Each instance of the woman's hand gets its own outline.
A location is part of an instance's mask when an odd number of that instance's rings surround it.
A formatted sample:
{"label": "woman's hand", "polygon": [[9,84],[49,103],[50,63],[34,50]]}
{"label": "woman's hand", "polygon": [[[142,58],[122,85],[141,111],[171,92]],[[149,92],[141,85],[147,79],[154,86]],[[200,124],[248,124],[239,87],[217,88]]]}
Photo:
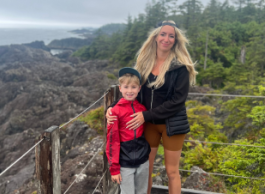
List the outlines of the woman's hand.
{"label": "woman's hand", "polygon": [[133,130],[131,129],[135,130],[136,129],[145,122],[143,115],[143,113],[141,112],[136,112],[138,113],[134,113],[134,114],[130,116],[135,118],[132,119],[132,120],[125,124],[128,126],[125,128],[129,128],[129,130]]}
{"label": "woman's hand", "polygon": [[107,110],[106,115],[105,115],[107,119],[107,123],[110,124],[114,124],[114,121],[117,120],[117,116],[112,116],[111,117],[112,113],[111,111],[112,107],[109,107]]}
{"label": "woman's hand", "polygon": [[111,176],[111,180],[115,183],[116,181],[119,185],[121,183],[122,179],[120,174],[116,174],[118,175],[113,175]]}

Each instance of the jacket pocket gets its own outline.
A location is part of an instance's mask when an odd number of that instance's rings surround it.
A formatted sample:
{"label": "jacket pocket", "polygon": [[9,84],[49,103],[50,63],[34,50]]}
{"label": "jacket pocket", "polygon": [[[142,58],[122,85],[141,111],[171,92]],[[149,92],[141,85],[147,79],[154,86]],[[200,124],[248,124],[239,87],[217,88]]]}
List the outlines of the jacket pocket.
{"label": "jacket pocket", "polygon": [[184,106],[181,110],[171,117],[165,120],[166,122],[166,126],[167,134],[169,137],[173,135],[180,134],[185,134],[189,132],[190,130],[190,129],[189,125],[186,111],[186,107]]}

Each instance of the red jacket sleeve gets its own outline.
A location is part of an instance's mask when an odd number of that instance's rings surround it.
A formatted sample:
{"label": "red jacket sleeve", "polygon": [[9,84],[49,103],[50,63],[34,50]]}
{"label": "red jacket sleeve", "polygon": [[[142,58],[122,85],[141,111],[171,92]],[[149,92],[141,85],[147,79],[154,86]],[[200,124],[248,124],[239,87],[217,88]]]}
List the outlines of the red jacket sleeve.
{"label": "red jacket sleeve", "polygon": [[117,116],[117,120],[114,121],[114,124],[108,124],[107,129],[108,129],[107,136],[106,154],[108,159],[109,164],[109,168],[111,175],[115,175],[120,174],[120,166],[119,162],[120,150],[120,143],[119,124],[119,119],[117,115],[112,109],[113,116]]}

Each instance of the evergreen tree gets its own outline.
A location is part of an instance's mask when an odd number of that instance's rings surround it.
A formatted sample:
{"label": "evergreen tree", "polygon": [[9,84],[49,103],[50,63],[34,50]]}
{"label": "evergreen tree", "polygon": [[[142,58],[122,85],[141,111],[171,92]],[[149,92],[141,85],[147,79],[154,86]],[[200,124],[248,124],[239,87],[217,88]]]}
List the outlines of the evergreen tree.
{"label": "evergreen tree", "polygon": [[200,17],[199,17],[201,13],[202,9],[203,6],[201,2],[197,0],[187,0],[181,5],[180,6],[181,13],[183,14],[185,19],[184,23],[184,27],[187,29],[191,26],[199,22]]}

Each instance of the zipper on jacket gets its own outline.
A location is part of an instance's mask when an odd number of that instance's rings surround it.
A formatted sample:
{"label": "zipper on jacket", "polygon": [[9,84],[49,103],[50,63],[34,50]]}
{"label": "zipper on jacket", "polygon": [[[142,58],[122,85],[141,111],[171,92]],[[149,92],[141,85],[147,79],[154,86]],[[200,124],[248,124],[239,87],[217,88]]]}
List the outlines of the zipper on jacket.
{"label": "zipper on jacket", "polygon": [[[150,106],[152,110],[153,101],[154,91],[156,89],[152,88],[151,89],[152,93],[151,94],[151,104],[150,105],[152,106]],[[150,84],[149,78],[147,79],[149,84]],[[153,124],[155,124],[154,120],[152,118]]]}
{"label": "zipper on jacket", "polygon": [[154,90],[152,88],[151,101],[151,108],[152,110],[153,98],[154,94]]}
{"label": "zipper on jacket", "polygon": [[[136,128],[134,131],[134,143],[136,139]],[[135,112],[135,110],[133,106],[133,102],[132,100],[131,106],[133,110],[134,114]],[[135,162],[135,142],[134,144],[134,164]]]}
{"label": "zipper on jacket", "polygon": [[[154,93],[154,89],[151,88],[152,91],[151,96],[151,106],[150,106],[152,110],[153,99]],[[148,83],[150,84],[149,77],[148,79]]]}

